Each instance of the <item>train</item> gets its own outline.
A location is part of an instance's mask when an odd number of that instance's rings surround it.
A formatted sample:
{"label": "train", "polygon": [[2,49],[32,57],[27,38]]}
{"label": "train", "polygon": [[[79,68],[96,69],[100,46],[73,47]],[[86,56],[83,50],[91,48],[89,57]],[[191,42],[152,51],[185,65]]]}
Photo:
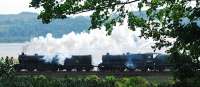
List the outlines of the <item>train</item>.
{"label": "train", "polygon": [[51,62],[46,62],[43,55],[33,54],[35,55],[28,55],[23,53],[18,56],[19,64],[15,64],[14,67],[16,71],[20,71],[24,70],[29,71],[94,71],[94,68],[97,67],[96,71],[118,71],[122,72],[127,71],[163,71],[167,69],[170,69],[171,65],[168,60],[169,60],[169,55],[157,53],[150,53],[134,54],[128,53],[120,55],[112,55],[108,53],[102,56],[102,62],[96,66],[95,67],[92,63],[92,56],[90,55],[72,55],[72,57],[70,58],[65,58],[64,63],[65,64],[59,64],[59,60],[57,56],[53,57]]}

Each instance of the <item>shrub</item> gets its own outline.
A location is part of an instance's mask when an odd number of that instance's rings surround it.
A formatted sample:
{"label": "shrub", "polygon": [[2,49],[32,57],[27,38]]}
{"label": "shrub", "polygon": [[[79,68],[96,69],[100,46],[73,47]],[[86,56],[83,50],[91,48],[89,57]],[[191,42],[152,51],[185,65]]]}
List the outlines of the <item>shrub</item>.
{"label": "shrub", "polygon": [[14,75],[15,69],[14,71],[13,65],[14,65],[13,61],[13,57],[9,58],[10,57],[3,58],[3,56],[0,60],[0,79],[6,78],[9,79],[7,78],[12,78]]}
{"label": "shrub", "polygon": [[173,87],[174,83],[174,81],[166,81],[168,82],[163,82],[159,83],[157,87]]}
{"label": "shrub", "polygon": [[149,84],[148,81],[143,78],[139,77],[132,77],[128,78],[123,78],[118,80],[115,85],[117,87],[148,87]]}
{"label": "shrub", "polygon": [[5,79],[7,78],[1,79],[0,80],[0,87],[171,87],[171,84],[167,82],[165,83],[156,83],[153,85],[149,82],[143,78],[139,77],[131,77],[117,78],[113,76],[99,77],[94,75],[82,77],[75,77],[57,78],[52,78],[46,77],[42,75],[38,75],[40,76],[17,76],[11,79]]}

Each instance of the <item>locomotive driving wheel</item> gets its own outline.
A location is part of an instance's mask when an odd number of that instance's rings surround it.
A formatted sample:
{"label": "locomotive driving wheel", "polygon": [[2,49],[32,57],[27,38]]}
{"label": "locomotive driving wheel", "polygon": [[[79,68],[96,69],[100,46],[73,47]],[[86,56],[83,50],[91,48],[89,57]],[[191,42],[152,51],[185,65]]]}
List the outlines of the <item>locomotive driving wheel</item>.
{"label": "locomotive driving wheel", "polygon": [[166,67],[162,67],[162,66],[158,68],[159,73],[160,72],[163,72],[165,68]]}
{"label": "locomotive driving wheel", "polygon": [[84,69],[88,72],[92,70],[89,68]]}
{"label": "locomotive driving wheel", "polygon": [[34,68],[28,68],[27,70],[31,72],[35,71],[34,70]]}
{"label": "locomotive driving wheel", "polygon": [[81,69],[83,68],[79,67],[75,69],[78,71],[76,72],[79,72],[83,70]]}
{"label": "locomotive driving wheel", "polygon": [[58,70],[58,68],[56,67],[52,67],[51,66],[50,71],[55,72],[59,71]]}
{"label": "locomotive driving wheel", "polygon": [[65,69],[69,72],[73,70],[70,68]]}
{"label": "locomotive driving wheel", "polygon": [[124,72],[125,70],[125,68],[119,68],[120,73],[121,72]]}

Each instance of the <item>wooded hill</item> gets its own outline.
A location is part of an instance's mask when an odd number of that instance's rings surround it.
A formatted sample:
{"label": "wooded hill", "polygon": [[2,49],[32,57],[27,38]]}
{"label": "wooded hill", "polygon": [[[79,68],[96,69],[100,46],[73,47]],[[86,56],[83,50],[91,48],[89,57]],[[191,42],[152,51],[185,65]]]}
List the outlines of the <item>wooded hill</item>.
{"label": "wooded hill", "polygon": [[37,18],[37,15],[39,14],[27,12],[23,12],[19,14],[0,15],[0,42],[20,42],[29,41],[31,38],[39,36],[46,36],[47,33],[52,33],[54,37],[60,37],[64,34],[66,34],[73,31],[79,33],[77,32],[87,31],[90,25],[90,18],[85,16],[80,16],[64,19],[62,20],[61,18],[60,20],[56,19],[49,24],[43,24],[40,19],[39,21]]}

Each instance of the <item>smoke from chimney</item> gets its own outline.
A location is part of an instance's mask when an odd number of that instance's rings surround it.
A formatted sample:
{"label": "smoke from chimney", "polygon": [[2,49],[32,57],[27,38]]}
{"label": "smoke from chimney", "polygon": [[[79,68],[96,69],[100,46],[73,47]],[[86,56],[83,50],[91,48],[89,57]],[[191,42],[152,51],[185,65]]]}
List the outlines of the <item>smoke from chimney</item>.
{"label": "smoke from chimney", "polygon": [[101,59],[102,55],[105,55],[106,53],[115,54],[122,54],[127,52],[134,53],[138,53],[153,52],[152,48],[150,47],[152,46],[154,42],[151,38],[146,40],[143,38],[138,37],[140,34],[140,30],[139,28],[134,31],[128,29],[128,23],[125,21],[122,26],[119,24],[113,28],[113,30],[110,36],[106,35],[107,33],[103,27],[100,29],[95,29],[91,30],[88,32],[76,33],[72,32],[68,34],[63,35],[62,38],[54,38],[50,33],[45,36],[47,37],[41,37],[43,36],[33,38],[31,41],[26,43],[25,50],[26,48],[25,53],[28,54],[32,54],[37,53],[40,55],[45,55],[44,59],[49,62],[53,60],[53,57],[57,56],[59,60],[57,61],[61,64],[64,64],[64,60],[65,58],[69,58],[73,55],[86,55],[91,54],[92,56],[92,61],[93,65],[97,65],[98,64],[102,61]]}

